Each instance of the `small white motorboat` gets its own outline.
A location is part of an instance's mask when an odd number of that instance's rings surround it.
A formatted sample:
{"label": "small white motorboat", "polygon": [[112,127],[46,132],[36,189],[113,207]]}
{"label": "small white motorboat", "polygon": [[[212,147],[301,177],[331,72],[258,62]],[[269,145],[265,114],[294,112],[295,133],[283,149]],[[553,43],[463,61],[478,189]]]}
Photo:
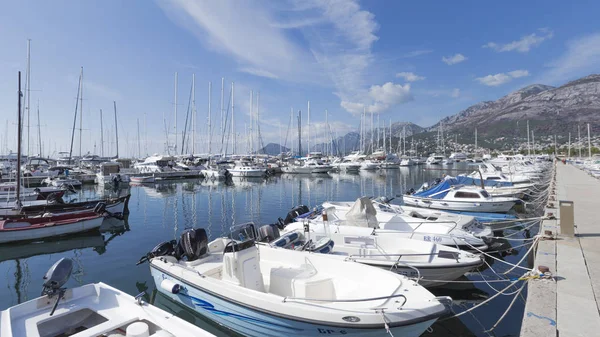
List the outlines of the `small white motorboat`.
{"label": "small white motorboat", "polygon": [[[183,233],[179,243],[167,242],[159,245],[138,263],[150,260],[150,269],[158,290],[173,299],[191,308],[211,320],[245,336],[311,336],[336,335],[359,336],[386,336],[390,333],[396,336],[411,337],[419,336],[447,311],[444,304],[449,298],[437,298],[423,287],[401,275],[348,260],[344,257],[331,254],[319,254],[272,247],[267,244],[256,243],[253,237],[242,241],[220,238],[209,243],[204,229],[193,229]],[[249,237],[238,232],[238,237]]]}
{"label": "small white motorboat", "polygon": [[136,337],[173,337],[178,336],[209,337],[214,335],[173,315],[143,301],[142,297],[144,293],[139,294],[135,298],[103,283],[90,284],[68,289],[63,287],[68,281],[73,265],[72,260],[63,258],[53,265],[46,274],[41,297],[16,305],[0,312],[0,337],[58,337],[67,336],[90,337],[104,336],[111,337],[123,336]]}
{"label": "small white motorboat", "polygon": [[312,223],[307,221],[291,223],[281,230],[281,235],[277,225],[266,225],[259,228],[259,240],[267,242],[273,246],[322,253],[329,253],[345,256],[351,260],[372,266],[387,269],[414,279],[421,285],[428,287],[438,286],[457,279],[466,273],[482,265],[483,261],[481,256],[470,253],[451,247],[443,246],[433,243],[386,235],[373,235],[371,228],[348,228],[344,226],[331,225],[327,223]]}
{"label": "small white motorboat", "polygon": [[491,213],[505,213],[512,209],[516,204],[521,202],[520,199],[512,197],[492,197],[486,190],[472,186],[458,185],[452,185],[447,181],[443,181],[427,190],[422,189],[412,194],[407,194],[403,196],[403,201],[406,205],[443,210]]}
{"label": "small white motorboat", "polygon": [[[428,221],[424,219],[411,219],[400,214],[386,213],[380,215],[389,219],[379,222],[378,212],[369,198],[364,197],[358,199],[348,211],[337,211],[335,207],[324,209],[321,214],[313,214],[309,221],[317,223],[327,222],[344,228],[345,233],[364,233],[364,230],[355,228],[368,228],[373,235],[389,235],[395,237],[412,239],[434,243],[465,250],[470,250],[474,247],[479,250],[485,250],[489,248],[484,237],[478,237],[463,229],[456,222],[444,222]],[[279,219],[280,225],[284,226],[293,221],[297,216],[309,211],[305,206],[300,206],[296,208],[306,208],[300,212],[295,209],[289,212],[285,219]]]}
{"label": "small white motorboat", "polygon": [[66,187],[81,188],[82,184],[83,183],[79,180],[73,178],[65,177],[48,177],[41,182],[47,186],[64,187]]}
{"label": "small white motorboat", "polygon": [[[420,226],[425,222],[430,222],[456,225],[463,230],[479,238],[484,238],[493,236],[492,227],[481,224],[475,217],[467,215],[451,213],[433,209],[427,209],[403,205],[391,204],[391,199],[383,197],[379,197],[371,200],[377,212],[376,216],[379,223],[386,223],[392,221],[402,221],[413,224],[411,226]],[[330,201],[322,203],[322,208],[327,209],[333,207],[341,220],[344,219],[343,215],[349,211],[356,202],[335,202]]]}

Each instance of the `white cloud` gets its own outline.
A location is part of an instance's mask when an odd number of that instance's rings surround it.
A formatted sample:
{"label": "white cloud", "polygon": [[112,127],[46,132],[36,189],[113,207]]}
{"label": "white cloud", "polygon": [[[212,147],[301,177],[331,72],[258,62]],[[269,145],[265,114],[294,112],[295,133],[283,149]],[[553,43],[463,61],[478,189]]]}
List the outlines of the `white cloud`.
{"label": "white cloud", "polygon": [[490,42],[482,46],[484,48],[488,48],[492,49],[497,52],[502,52],[515,51],[519,52],[524,53],[528,52],[531,48],[538,46],[543,42],[553,37],[553,32],[546,28],[543,28],[539,31],[544,34],[540,36],[535,33],[528,35],[524,36],[519,40],[513,41],[509,43],[503,44],[499,44],[494,42]]}
{"label": "white cloud", "polygon": [[267,78],[276,79],[280,78],[278,76],[266,70],[248,67],[244,68],[240,68],[239,71],[247,73],[253,75]]}
{"label": "white cloud", "polygon": [[[215,1],[198,1],[172,0],[167,2],[159,1],[159,5],[173,22],[187,29],[197,36],[208,48],[232,57],[244,69],[257,69],[264,74],[296,81],[309,81],[322,82],[313,59],[309,52],[290,40],[284,30],[270,25],[275,22],[274,15],[269,8],[258,6],[254,2],[225,0]],[[306,75],[311,72],[311,76]]]}
{"label": "white cloud", "polygon": [[324,19],[321,17],[314,17],[312,18],[308,17],[310,18],[306,18],[285,22],[271,23],[271,26],[276,28],[289,29],[295,29],[312,26],[319,24],[324,23]]}
{"label": "white cloud", "polygon": [[403,57],[407,58],[411,58],[419,56],[428,54],[433,52],[433,50],[429,49],[422,49],[420,50],[415,50],[404,54]]}
{"label": "white cloud", "polygon": [[451,97],[456,98],[458,98],[460,95],[460,90],[459,88],[455,88],[452,90]]}
{"label": "white cloud", "polygon": [[442,61],[448,65],[453,65],[464,61],[467,60],[467,57],[459,53],[456,54],[452,56],[442,58]]}
{"label": "white cloud", "polygon": [[423,80],[426,78],[422,76],[419,76],[411,72],[401,72],[396,74],[396,77],[400,78],[404,78],[406,81],[411,82],[422,80]]}
{"label": "white cloud", "polygon": [[513,78],[517,78],[529,76],[529,72],[526,70],[516,70],[514,71],[508,72],[508,75],[512,77]]}
{"label": "white cloud", "polygon": [[410,91],[410,84],[401,85],[390,82],[388,82],[382,85],[375,85],[371,86],[368,92],[368,103],[354,102],[342,100],[340,105],[350,113],[357,115],[363,112],[363,110],[379,114],[388,110],[394,106],[414,100],[412,93]]}
{"label": "white cloud", "polygon": [[513,79],[522,77],[529,76],[529,72],[526,70],[517,70],[506,73],[500,73],[493,75],[489,75],[475,79],[482,84],[489,86],[498,86],[509,82]]}
{"label": "white cloud", "polygon": [[600,66],[600,33],[596,33],[585,36],[569,41],[565,52],[558,58],[547,64],[548,70],[541,75],[536,81],[537,83],[554,84],[561,84],[566,81],[593,73],[597,73]]}

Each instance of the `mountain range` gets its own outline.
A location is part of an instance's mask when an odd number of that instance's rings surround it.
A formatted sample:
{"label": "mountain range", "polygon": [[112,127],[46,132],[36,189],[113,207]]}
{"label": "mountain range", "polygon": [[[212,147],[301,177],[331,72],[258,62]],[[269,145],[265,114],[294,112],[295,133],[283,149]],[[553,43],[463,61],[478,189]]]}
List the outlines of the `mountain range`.
{"label": "mountain range", "polygon": [[526,125],[529,120],[530,128],[537,135],[560,135],[564,136],[569,132],[576,133],[578,124],[582,126],[588,122],[594,130],[600,125],[600,75],[594,74],[567,83],[559,87],[554,87],[541,84],[534,84],[511,93],[495,101],[483,101],[467,108],[454,115],[449,116],[425,130],[430,131],[437,130],[441,122],[445,131],[473,133],[476,127],[479,135],[493,137],[512,135],[516,133],[522,137],[526,137]]}

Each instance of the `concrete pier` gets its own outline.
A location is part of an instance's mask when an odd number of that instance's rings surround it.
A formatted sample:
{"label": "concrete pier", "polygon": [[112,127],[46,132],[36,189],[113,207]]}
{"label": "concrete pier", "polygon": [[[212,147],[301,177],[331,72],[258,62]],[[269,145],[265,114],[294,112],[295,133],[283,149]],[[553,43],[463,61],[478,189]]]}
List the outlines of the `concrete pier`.
{"label": "concrete pier", "polygon": [[[554,280],[539,279],[530,281],[528,285],[528,295],[521,330],[521,336],[531,337],[536,336],[558,336],[563,337],[580,336],[585,337],[600,336],[600,181],[571,165],[565,165],[559,162],[556,166],[556,173],[551,190],[546,215],[553,213],[557,219],[543,221],[540,231],[544,233],[552,232],[556,239],[540,241],[535,256],[535,266],[547,266],[555,277]],[[562,199],[574,202],[574,210],[575,236],[560,234],[560,212],[559,203]]]}

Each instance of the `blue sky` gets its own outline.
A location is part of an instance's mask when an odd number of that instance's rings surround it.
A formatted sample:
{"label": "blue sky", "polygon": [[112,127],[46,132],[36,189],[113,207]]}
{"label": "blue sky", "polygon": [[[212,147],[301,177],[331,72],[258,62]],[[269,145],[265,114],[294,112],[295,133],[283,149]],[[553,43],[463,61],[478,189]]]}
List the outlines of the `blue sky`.
{"label": "blue sky", "polygon": [[[137,118],[146,143],[141,152],[162,152],[165,140],[165,121],[174,141],[174,72],[179,74],[178,123],[180,132],[185,120],[192,74],[196,76],[196,102],[198,113],[197,153],[206,148],[206,131],[208,82],[212,81],[213,125],[218,125],[220,80],[224,76],[228,95],[231,82],[235,82],[235,122],[240,150],[246,149],[245,128],[250,126],[250,90],[260,91],[260,122],[265,143],[286,137],[290,108],[303,111],[306,123],[307,100],[311,102],[311,132],[315,142],[324,136],[325,109],[333,130],[340,135],[358,127],[362,108],[379,116],[382,121],[410,121],[426,127],[479,101],[496,99],[514,90],[533,83],[556,85],[598,71],[600,64],[600,34],[596,14],[600,12],[600,3],[592,1],[503,1],[499,2],[346,0],[328,1],[295,0],[275,1],[200,1],[184,0],[162,1],[3,1],[0,7],[0,140],[3,148],[15,149],[15,110],[16,71],[26,69],[26,47],[28,38],[32,40],[31,75],[31,112],[35,113],[38,99],[45,155],[68,149],[80,67],[84,66],[83,151],[100,152],[100,108],[104,111],[105,139],[113,132],[112,102],[117,100],[121,154],[137,154]],[[114,152],[114,144],[106,143],[105,152]],[[32,128],[31,147],[38,146]]]}

